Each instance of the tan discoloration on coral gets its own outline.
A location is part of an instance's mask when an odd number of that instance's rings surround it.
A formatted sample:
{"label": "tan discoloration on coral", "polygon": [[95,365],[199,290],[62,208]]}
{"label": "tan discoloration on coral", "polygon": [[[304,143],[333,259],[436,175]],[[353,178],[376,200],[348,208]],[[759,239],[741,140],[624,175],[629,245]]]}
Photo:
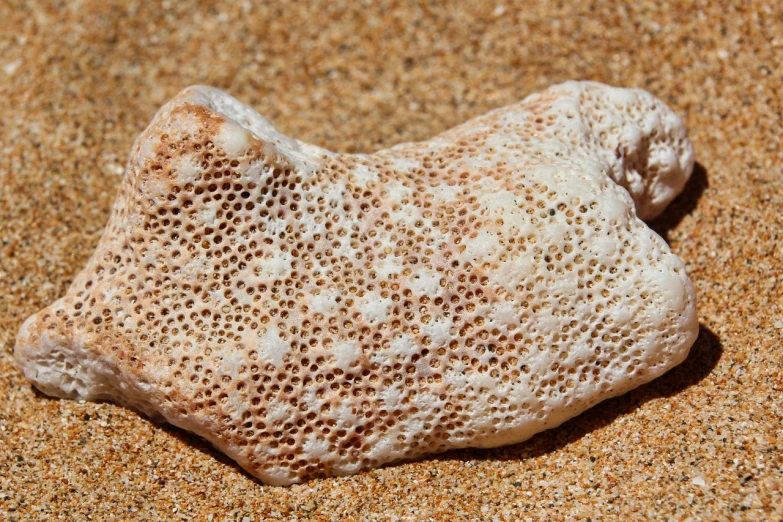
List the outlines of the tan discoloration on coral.
{"label": "tan discoloration on coral", "polygon": [[[285,484],[315,476],[352,473],[391,461],[456,447],[515,443],[663,373],[684,358],[697,332],[694,291],[679,259],[635,214],[633,201],[611,178],[628,187],[645,213],[655,213],[688,178],[694,157],[681,123],[664,105],[645,93],[586,83],[568,83],[463,124],[427,142],[401,145],[370,155],[339,155],[283,137],[254,112],[217,90],[191,87],[165,106],[135,144],[113,213],[96,253],[64,297],[26,322],[17,340],[16,355],[27,376],[46,393],[67,397],[116,400],[201,434],[265,482]],[[662,176],[676,190],[662,199],[651,192]],[[659,150],[654,163],[640,144]],[[609,120],[616,126],[594,132]]]}

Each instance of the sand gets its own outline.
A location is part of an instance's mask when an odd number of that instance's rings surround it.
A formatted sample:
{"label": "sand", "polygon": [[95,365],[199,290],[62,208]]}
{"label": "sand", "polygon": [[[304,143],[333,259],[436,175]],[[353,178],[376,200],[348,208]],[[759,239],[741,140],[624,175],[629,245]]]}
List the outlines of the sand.
{"label": "sand", "polygon": [[[552,2],[504,3],[303,2],[268,5],[167,2],[155,8],[139,2],[68,2],[57,8],[18,2],[0,5],[0,520],[573,520],[783,520],[783,91],[783,4],[772,2],[705,3],[690,7],[647,1],[627,7],[597,0],[557,6]],[[322,479],[286,488],[263,486],[204,442],[176,428],[155,424],[134,412],[114,405],[52,400],[34,391],[17,369],[12,356],[15,335],[24,318],[61,296],[93,251],[107,219],[131,144],[161,104],[190,83],[218,86],[255,107],[285,133],[325,147],[346,152],[367,152],[403,141],[420,140],[549,85],[570,79],[588,79],[650,90],[686,119],[699,164],[684,192],[653,226],[683,259],[699,294],[700,336],[686,362],[663,377],[519,445],[499,449],[455,451],[346,478]]]}

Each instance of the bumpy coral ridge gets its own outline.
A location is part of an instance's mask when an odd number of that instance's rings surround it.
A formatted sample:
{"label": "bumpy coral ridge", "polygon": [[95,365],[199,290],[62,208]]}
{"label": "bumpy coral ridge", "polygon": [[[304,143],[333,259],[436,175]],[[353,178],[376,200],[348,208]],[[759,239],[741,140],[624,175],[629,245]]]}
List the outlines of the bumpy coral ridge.
{"label": "bumpy coral ridge", "polygon": [[250,108],[214,88],[190,87],[162,108],[134,146],[113,212],[96,252],[64,297],[29,319],[20,330],[15,354],[27,377],[43,392],[61,397],[114,400],[200,434],[265,482],[284,485],[316,476],[354,473],[400,459],[466,446],[487,447],[518,442],[658,376],[684,359],[697,333],[694,290],[682,263],[640,219],[656,215],[681,190],[693,167],[693,151],[681,120],[650,94],[587,82],[569,82],[475,119],[423,143],[404,144],[369,155],[336,154],[283,136]]}

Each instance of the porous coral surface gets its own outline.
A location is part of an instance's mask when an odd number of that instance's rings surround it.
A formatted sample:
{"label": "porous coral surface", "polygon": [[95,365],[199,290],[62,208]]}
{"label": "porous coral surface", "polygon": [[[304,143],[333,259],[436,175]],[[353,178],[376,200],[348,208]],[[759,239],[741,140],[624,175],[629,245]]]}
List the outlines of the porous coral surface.
{"label": "porous coral surface", "polygon": [[681,262],[639,218],[657,214],[681,189],[693,168],[693,152],[680,119],[647,92],[570,81],[466,123],[425,142],[403,144],[368,155],[336,154],[283,136],[250,108],[219,90],[203,87],[188,88],[161,109],[134,146],[110,221],[95,254],[62,299],[25,322],[15,352],[27,377],[46,393],[63,397],[115,400],[200,434],[268,484],[288,484],[317,476],[354,473],[400,459],[467,446],[489,447],[522,441],[577,414],[600,401],[651,380],[684,359],[698,332],[694,291]]}
{"label": "porous coral surface", "polygon": [[[493,2],[342,1],[258,2],[85,0],[65,2],[0,1],[0,406],[0,519],[10,521],[73,519],[374,521],[667,520],[778,520],[783,518],[783,260],[783,213],[782,66],[783,3],[755,0],[702,2],[588,0],[568,2],[502,0]],[[263,485],[198,437],[109,402],[55,400],[37,392],[19,369],[12,352],[23,320],[62,297],[95,250],[108,219],[132,144],[158,108],[189,84],[211,84],[250,104],[284,133],[338,152],[370,152],[402,142],[425,140],[453,126],[569,79],[592,79],[613,85],[645,88],[684,118],[698,163],[682,194],[650,225],[684,262],[697,294],[700,333],[685,361],[659,378],[519,444],[491,449],[462,449],[344,477],[313,480],[283,488]]]}

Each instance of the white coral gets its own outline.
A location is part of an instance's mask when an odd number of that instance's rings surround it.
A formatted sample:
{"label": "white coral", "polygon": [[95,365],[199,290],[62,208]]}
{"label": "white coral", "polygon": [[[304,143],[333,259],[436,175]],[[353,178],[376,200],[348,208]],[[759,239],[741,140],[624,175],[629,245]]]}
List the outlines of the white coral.
{"label": "white coral", "polygon": [[693,167],[693,152],[681,120],[650,94],[587,82],[568,82],[466,123],[424,143],[404,144],[369,155],[340,155],[285,137],[251,109],[217,89],[190,87],[164,106],[136,142],[110,222],[95,254],[64,297],[26,321],[19,334],[15,354],[26,376],[45,393],[62,397],[115,400],[200,434],[267,483],[287,484],[315,476],[351,473],[401,458],[457,447],[510,444],[558,424],[594,404],[653,379],[684,359],[698,331],[694,291],[681,262],[640,219],[657,215],[682,188]]}

